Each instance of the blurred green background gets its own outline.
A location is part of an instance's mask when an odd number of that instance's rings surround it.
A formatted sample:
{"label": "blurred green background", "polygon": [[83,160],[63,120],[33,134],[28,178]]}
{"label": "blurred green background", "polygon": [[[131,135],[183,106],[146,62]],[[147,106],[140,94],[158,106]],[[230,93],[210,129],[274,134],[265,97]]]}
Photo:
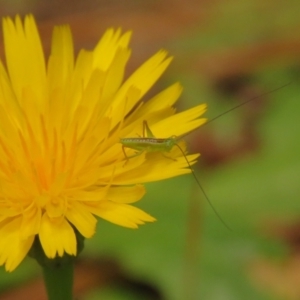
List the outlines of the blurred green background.
{"label": "blurred green background", "polygon": [[[300,123],[299,119],[300,103],[300,38],[299,1],[263,0],[198,1],[194,0],[132,1],[36,1],[0,1],[1,16],[33,12],[36,16],[47,53],[52,25],[70,22],[73,31],[76,48],[92,48],[107,26],[121,27],[125,29],[133,29],[132,56],[128,71],[132,71],[144,60],[163,46],[176,58],[170,69],[155,87],[153,93],[162,89],[172,82],[179,81],[184,85],[184,93],[179,104],[179,111],[205,101],[209,106],[207,117],[212,118],[244,101],[255,99],[250,103],[233,111],[205,126],[186,139],[191,152],[202,153],[195,171],[214,206],[232,231],[227,230],[209,206],[191,175],[147,185],[147,194],[138,206],[157,218],[157,223],[144,225],[139,230],[129,230],[99,220],[97,233],[93,239],[87,241],[81,259],[94,259],[95,263],[100,259],[108,259],[121,266],[127,283],[111,280],[109,284],[100,283],[84,291],[79,298],[84,300],[166,299],[177,300],[186,299],[239,300],[300,299],[300,253],[299,249],[300,231],[299,221],[300,197]],[[11,275],[0,269],[0,288],[3,292],[2,300],[11,298],[5,298],[8,290],[15,290],[39,274],[40,270],[34,261],[28,259]]]}

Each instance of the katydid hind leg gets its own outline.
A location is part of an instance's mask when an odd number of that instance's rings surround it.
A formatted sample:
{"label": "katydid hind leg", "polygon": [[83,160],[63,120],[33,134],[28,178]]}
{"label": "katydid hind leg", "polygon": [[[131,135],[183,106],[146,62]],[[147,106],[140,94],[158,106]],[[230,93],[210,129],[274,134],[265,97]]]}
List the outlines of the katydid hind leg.
{"label": "katydid hind leg", "polygon": [[155,138],[155,136],[154,135],[150,129],[146,120],[144,120],[143,123],[143,137]]}

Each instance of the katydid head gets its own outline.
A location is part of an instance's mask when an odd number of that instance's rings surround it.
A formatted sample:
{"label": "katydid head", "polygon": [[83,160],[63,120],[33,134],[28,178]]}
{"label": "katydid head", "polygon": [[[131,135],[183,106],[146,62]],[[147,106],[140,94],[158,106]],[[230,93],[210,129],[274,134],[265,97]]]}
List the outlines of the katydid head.
{"label": "katydid head", "polygon": [[168,150],[169,152],[177,143],[178,137],[175,135],[173,135],[167,139],[166,138],[166,142],[165,140],[166,147]]}

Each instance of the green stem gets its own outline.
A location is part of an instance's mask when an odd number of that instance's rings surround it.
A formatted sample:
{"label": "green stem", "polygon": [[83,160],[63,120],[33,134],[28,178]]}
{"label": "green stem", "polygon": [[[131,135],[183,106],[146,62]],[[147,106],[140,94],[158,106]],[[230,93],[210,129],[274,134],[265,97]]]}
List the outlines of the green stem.
{"label": "green stem", "polygon": [[63,257],[57,256],[53,258],[48,258],[45,254],[39,239],[37,235],[35,240],[30,250],[28,255],[36,260],[43,269],[44,280],[48,296],[48,300],[73,300],[72,294],[73,284],[73,280],[74,264],[77,256],[82,250],[84,246],[84,238],[74,227],[74,231],[76,235],[77,245],[77,255],[75,256],[64,253]]}
{"label": "green stem", "polygon": [[46,287],[48,298],[48,300],[73,300],[72,292],[73,290],[73,280],[74,262],[70,260],[68,263],[62,264],[58,264],[55,266],[43,266],[43,270],[44,280]]}

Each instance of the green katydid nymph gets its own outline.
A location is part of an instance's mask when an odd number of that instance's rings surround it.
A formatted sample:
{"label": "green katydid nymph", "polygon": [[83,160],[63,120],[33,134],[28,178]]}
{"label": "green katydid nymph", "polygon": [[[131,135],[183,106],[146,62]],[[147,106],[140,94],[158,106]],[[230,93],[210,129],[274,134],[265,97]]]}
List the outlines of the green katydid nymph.
{"label": "green katydid nymph", "polygon": [[[147,121],[143,120],[143,136],[139,137],[135,137],[121,138],[120,141],[124,155],[127,160],[131,158],[135,157],[145,152],[160,152],[165,158],[174,159],[165,155],[166,152],[170,152],[174,146],[178,148],[184,157],[196,181],[204,196],[216,215],[225,226],[230,230],[232,230],[224,221],[214,207],[209,198],[205,192],[193,170],[190,163],[187,158],[182,148],[178,144],[179,140],[183,138],[186,134],[178,136],[173,135],[167,138],[156,138],[150,129],[148,125]],[[204,124],[205,125],[212,122],[226,114],[260,97],[276,91],[290,84],[288,83],[284,85],[271,91],[243,102],[213,118]],[[138,151],[134,154],[128,157],[125,151],[125,148],[129,148]],[[195,130],[199,129],[197,128],[188,133],[188,134]]]}
{"label": "green katydid nymph", "polygon": [[[134,157],[140,154],[145,151],[148,152],[167,152],[171,151],[174,146],[177,145],[178,137],[174,135],[168,138],[156,138],[153,134],[148,125],[147,121],[143,120],[143,136],[134,138],[120,138],[120,142],[122,145],[122,149],[124,154],[127,159]],[[126,155],[125,148],[129,148],[139,151],[134,155],[129,157]]]}
{"label": "green katydid nymph", "polygon": [[[180,151],[184,157],[198,185],[207,201],[217,216],[224,225],[230,230],[232,230],[225,222],[218,213],[205,192],[193,170],[190,163],[187,158],[182,148],[178,145],[178,141],[186,135],[178,136],[174,135],[168,138],[156,138],[150,129],[148,125],[147,121],[143,120],[143,136],[139,137],[121,138],[120,141],[124,155],[127,160],[131,158],[135,157],[145,152],[161,152],[163,156],[169,159],[174,159],[163,154],[169,152],[176,146]],[[125,148],[129,148],[137,151],[137,153],[133,155],[128,157],[125,151]]]}

